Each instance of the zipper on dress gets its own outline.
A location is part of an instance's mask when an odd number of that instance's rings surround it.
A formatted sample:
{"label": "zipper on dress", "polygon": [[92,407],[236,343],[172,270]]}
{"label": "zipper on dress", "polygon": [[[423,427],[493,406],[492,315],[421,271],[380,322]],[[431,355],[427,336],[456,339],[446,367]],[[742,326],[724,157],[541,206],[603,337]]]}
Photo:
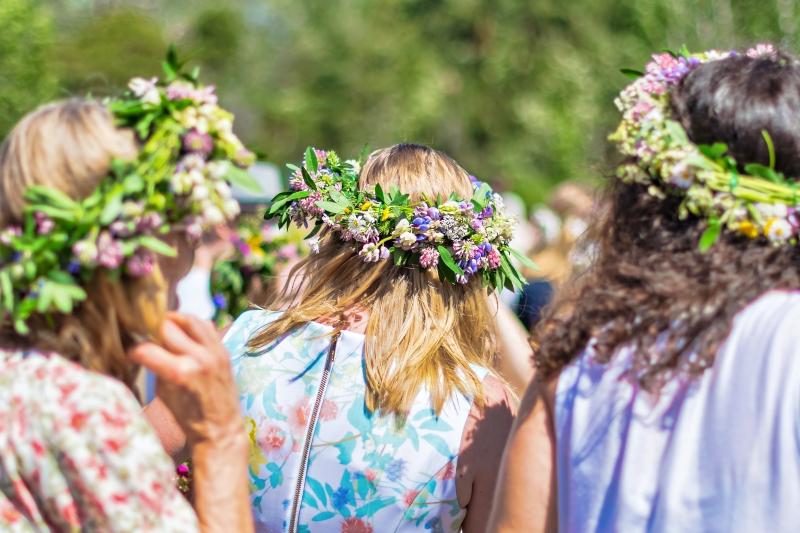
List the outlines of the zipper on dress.
{"label": "zipper on dress", "polygon": [[333,336],[320,380],[312,409],[310,413],[300,460],[292,505],[289,525],[288,529],[289,533],[296,533],[297,531],[300,509],[300,503],[304,489],[306,475],[313,438],[330,375],[335,357],[337,345],[341,332],[337,331]]}

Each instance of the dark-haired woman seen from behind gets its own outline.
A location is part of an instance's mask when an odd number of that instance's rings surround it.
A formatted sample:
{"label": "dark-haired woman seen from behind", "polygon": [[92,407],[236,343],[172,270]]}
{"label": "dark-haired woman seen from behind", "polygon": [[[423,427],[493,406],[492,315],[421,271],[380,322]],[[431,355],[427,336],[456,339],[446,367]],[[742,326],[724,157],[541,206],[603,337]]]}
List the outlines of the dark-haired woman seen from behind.
{"label": "dark-haired woman seen from behind", "polygon": [[612,138],[625,158],[608,193],[608,211],[598,227],[599,253],[590,273],[557,300],[535,334],[538,377],[523,400],[520,417],[506,452],[493,519],[494,531],[540,531],[557,527],[563,531],[796,531],[800,523],[800,356],[797,332],[800,313],[800,260],[795,185],[800,170],[800,65],[796,59],[762,44],[744,54],[712,52],[684,57],[657,55],[644,76],[623,91],[618,102],[624,121]]}

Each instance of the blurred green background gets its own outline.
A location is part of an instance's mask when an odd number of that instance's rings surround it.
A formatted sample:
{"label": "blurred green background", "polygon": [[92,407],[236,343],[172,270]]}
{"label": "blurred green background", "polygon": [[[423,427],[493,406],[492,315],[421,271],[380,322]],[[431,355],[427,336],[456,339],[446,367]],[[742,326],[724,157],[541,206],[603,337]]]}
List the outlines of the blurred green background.
{"label": "blurred green background", "polygon": [[605,138],[618,119],[611,100],[627,81],[618,69],[625,67],[641,68],[652,51],[685,43],[692,49],[743,46],[767,39],[796,51],[800,7],[792,0],[403,0],[49,0],[0,0],[0,137],[26,112],[45,100],[88,91],[102,96],[119,88],[133,75],[157,75],[168,42],[176,43],[182,56],[202,67],[204,81],[217,84],[223,104],[237,112],[237,129],[246,142],[277,163],[299,159],[306,144],[336,149],[343,155],[356,155],[366,143],[374,148],[401,141],[426,142],[451,154],[476,175],[520,193],[528,202],[540,201],[554,184],[566,179],[591,180],[607,172],[610,156]]}

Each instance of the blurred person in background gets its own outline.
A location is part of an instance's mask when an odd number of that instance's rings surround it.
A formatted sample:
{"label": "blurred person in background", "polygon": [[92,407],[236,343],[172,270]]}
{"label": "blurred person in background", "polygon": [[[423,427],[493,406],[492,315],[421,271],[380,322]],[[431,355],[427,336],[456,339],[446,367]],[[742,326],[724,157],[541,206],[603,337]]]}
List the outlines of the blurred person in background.
{"label": "blurred person in background", "polygon": [[591,254],[591,243],[583,239],[595,207],[594,190],[588,185],[575,181],[568,181],[559,185],[552,194],[547,206],[542,206],[536,209],[531,217],[537,232],[537,238],[531,256],[537,268],[533,271],[527,271],[528,281],[516,305],[517,316],[528,329],[532,330],[541,318],[543,308],[551,301],[556,290],[577,271],[587,268]]}

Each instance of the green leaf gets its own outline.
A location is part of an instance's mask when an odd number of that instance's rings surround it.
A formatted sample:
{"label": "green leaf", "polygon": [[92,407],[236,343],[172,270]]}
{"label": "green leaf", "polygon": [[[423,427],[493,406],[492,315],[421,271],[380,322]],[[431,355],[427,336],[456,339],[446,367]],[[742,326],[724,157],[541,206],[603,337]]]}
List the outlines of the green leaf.
{"label": "green leaf", "polygon": [[722,158],[723,155],[727,152],[728,148],[726,144],[722,143],[715,143],[711,145],[698,145],[698,149],[705,155],[711,159],[716,161]]}
{"label": "green leaf", "polygon": [[374,192],[375,198],[381,202],[381,203],[385,203],[385,197],[384,192],[380,184],[376,184],[375,187]]}
{"label": "green leaf", "polygon": [[30,331],[27,325],[23,319],[18,318],[14,320],[14,328],[19,335],[23,336],[27,336]]}
{"label": "green leaf", "polygon": [[453,272],[459,276],[464,274],[464,271],[457,265],[448,249],[441,245],[440,244],[437,248],[440,256],[440,260]]}
{"label": "green leaf", "polygon": [[785,183],[785,179],[782,174],[776,172],[773,168],[756,163],[749,163],[744,166],[744,169],[747,174],[752,176],[761,177],[775,183]]}
{"label": "green leaf", "polygon": [[61,284],[73,284],[74,280],[72,276],[68,273],[62,270],[54,270],[47,275],[48,279]]}
{"label": "green leaf", "polygon": [[306,164],[311,172],[317,172],[318,168],[318,161],[315,150],[310,146],[306,148],[305,157]]}
{"label": "green leaf", "polygon": [[251,193],[258,194],[263,192],[261,186],[255,178],[247,171],[231,164],[226,174],[224,179],[230,183],[239,187]]}
{"label": "green leaf", "polygon": [[79,204],[61,191],[53,188],[38,186],[32,186],[25,191],[25,199],[31,204],[46,203],[65,210],[74,210],[78,208]]}
{"label": "green leaf", "polygon": [[176,257],[177,251],[172,247],[155,237],[151,236],[143,236],[138,239],[139,245],[161,255],[168,257]]}
{"label": "green leaf", "polygon": [[515,258],[526,268],[533,270],[539,270],[538,266],[529,258],[512,247],[508,247],[508,250],[514,258]]}
{"label": "green leaf", "polygon": [[144,189],[145,183],[143,179],[140,175],[136,174],[129,174],[124,178],[123,183],[123,189],[126,194],[134,194],[140,192]]}
{"label": "green leaf", "polygon": [[344,213],[347,207],[333,202],[320,200],[314,204],[324,210],[330,213],[337,214]]}
{"label": "green leaf", "polygon": [[676,142],[683,144],[688,143],[689,141],[688,137],[682,125],[675,121],[671,120],[667,120],[665,123],[666,128],[671,138]]}
{"label": "green leaf", "polygon": [[628,77],[633,79],[637,79],[641,77],[645,74],[644,72],[639,70],[628,68],[623,68],[619,70],[621,71],[620,72]]}
{"label": "green leaf", "polygon": [[682,44],[680,49],[679,51],[679,55],[683,57],[688,59],[691,55],[691,53],[686,44]]}
{"label": "green leaf", "polygon": [[108,225],[118,217],[122,211],[123,199],[123,192],[121,188],[117,188],[108,196],[100,216],[99,221],[101,225]]}
{"label": "green leaf", "polygon": [[399,250],[393,248],[394,252],[392,255],[394,264],[401,267],[406,266],[408,262],[409,258],[409,253],[405,251]]}
{"label": "green leaf", "polygon": [[722,226],[720,220],[717,218],[710,218],[708,224],[708,226],[701,236],[699,243],[699,249],[701,253],[707,252],[714,244],[718,239],[720,235]]}
{"label": "green leaf", "polygon": [[507,279],[506,284],[508,288],[508,282],[510,279],[511,285],[510,289],[516,292],[522,288],[525,282],[521,278],[516,270],[509,261],[505,253],[501,251],[501,267]]}
{"label": "green leaf", "polygon": [[342,206],[347,207],[351,207],[351,203],[349,199],[341,192],[335,189],[330,189],[329,194],[332,201]]}
{"label": "green leaf", "polygon": [[472,202],[477,208],[482,210],[485,206],[487,201],[487,195],[492,191],[489,185],[483,182],[480,187],[474,191],[472,198]]}
{"label": "green leaf", "polygon": [[313,191],[317,191],[318,189],[316,184],[304,166],[301,169],[301,174],[306,185]]}
{"label": "green leaf", "polygon": [[26,210],[30,212],[40,212],[55,220],[58,220],[66,222],[74,222],[76,218],[75,216],[75,212],[48,205],[40,204],[38,205],[29,205]]}
{"label": "green leaf", "polygon": [[768,131],[765,129],[760,132],[767,146],[769,159],[769,168],[773,170],[775,169],[776,159],[774,144],[772,139]]}
{"label": "green leaf", "polygon": [[2,300],[4,308],[9,311],[13,310],[14,306],[14,296],[13,287],[8,269],[4,269],[0,271],[0,291],[2,294]]}
{"label": "green leaf", "polygon": [[286,192],[276,195],[273,199],[267,212],[267,216],[272,216],[283,206],[292,201],[302,199],[307,197],[310,195],[310,191],[297,191],[287,194]]}

